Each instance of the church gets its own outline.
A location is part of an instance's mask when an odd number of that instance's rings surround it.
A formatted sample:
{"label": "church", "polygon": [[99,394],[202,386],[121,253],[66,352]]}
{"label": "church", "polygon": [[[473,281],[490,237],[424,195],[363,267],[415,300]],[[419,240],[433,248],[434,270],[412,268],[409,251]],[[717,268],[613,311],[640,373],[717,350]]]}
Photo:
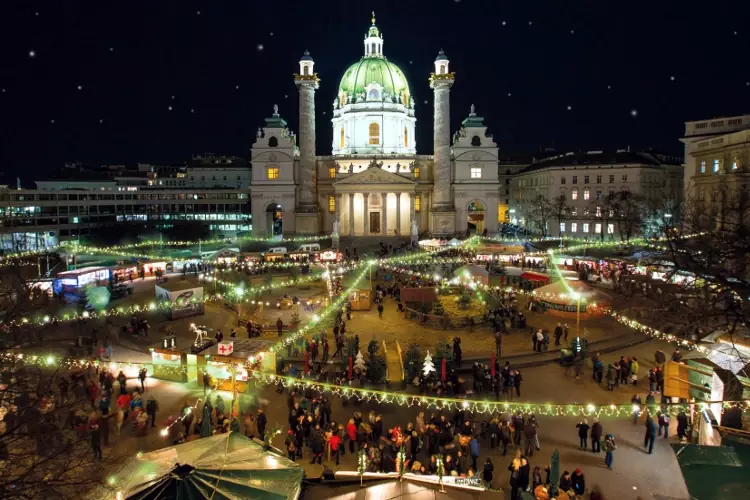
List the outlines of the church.
{"label": "church", "polygon": [[299,73],[293,76],[299,92],[299,134],[290,131],[277,106],[258,133],[251,150],[252,175],[251,190],[252,230],[256,237],[311,235],[336,231],[341,236],[407,236],[414,232],[443,236],[468,232],[495,234],[498,229],[499,190],[498,171],[498,148],[473,106],[458,131],[450,135],[450,92],[456,76],[450,71],[449,60],[441,49],[434,62],[434,72],[429,75],[428,83],[434,94],[433,155],[416,154],[415,129],[417,125],[414,94],[402,70],[385,57],[383,36],[376,24],[374,14],[364,40],[362,58],[345,70],[332,103],[332,154],[316,155],[315,98],[319,83],[312,56],[306,51],[299,62]]}

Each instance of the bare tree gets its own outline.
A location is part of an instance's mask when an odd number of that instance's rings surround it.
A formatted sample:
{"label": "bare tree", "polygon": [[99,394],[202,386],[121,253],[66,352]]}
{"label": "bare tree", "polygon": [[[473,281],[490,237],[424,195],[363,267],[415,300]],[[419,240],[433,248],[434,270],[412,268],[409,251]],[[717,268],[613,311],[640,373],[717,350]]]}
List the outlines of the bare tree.
{"label": "bare tree", "polygon": [[531,209],[528,216],[533,226],[537,227],[539,231],[543,236],[547,236],[548,232],[548,224],[550,220],[555,214],[553,206],[549,199],[540,194],[531,202]]}
{"label": "bare tree", "polygon": [[642,196],[634,194],[628,191],[622,191],[614,195],[611,208],[614,209],[614,214],[621,240],[628,242],[642,228],[645,214],[645,200]]}
{"label": "bare tree", "polygon": [[561,227],[563,222],[568,218],[570,212],[570,208],[567,202],[567,198],[564,194],[560,194],[560,195],[556,197],[550,202],[551,208],[552,213],[557,220],[558,224],[558,227]]}

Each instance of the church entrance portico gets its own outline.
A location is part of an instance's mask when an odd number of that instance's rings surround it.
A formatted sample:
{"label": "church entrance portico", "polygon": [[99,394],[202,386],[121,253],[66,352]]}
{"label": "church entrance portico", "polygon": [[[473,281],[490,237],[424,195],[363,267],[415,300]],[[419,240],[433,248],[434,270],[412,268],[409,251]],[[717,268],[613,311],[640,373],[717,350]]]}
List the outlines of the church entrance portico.
{"label": "church entrance portico", "polygon": [[415,219],[416,182],[396,174],[385,171],[377,167],[371,167],[364,171],[347,177],[333,184],[338,200],[336,218],[340,223],[340,235],[345,236],[406,236],[410,235],[411,221]]}

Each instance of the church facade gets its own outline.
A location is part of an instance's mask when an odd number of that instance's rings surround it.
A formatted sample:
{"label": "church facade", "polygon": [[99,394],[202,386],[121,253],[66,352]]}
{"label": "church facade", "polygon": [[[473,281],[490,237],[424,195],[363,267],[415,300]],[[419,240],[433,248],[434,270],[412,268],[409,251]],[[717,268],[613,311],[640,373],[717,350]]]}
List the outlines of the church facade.
{"label": "church facade", "polygon": [[405,236],[414,231],[446,236],[468,231],[493,234],[498,230],[499,187],[498,172],[498,148],[473,106],[461,129],[451,136],[449,125],[450,92],[455,79],[446,56],[441,50],[434,62],[434,72],[429,75],[429,85],[434,93],[433,155],[416,154],[415,131],[417,123],[414,97],[403,71],[384,57],[382,36],[374,17],[364,40],[364,56],[344,72],[337,95],[333,96],[332,154],[324,156],[316,155],[315,100],[319,82],[312,58],[306,51],[299,63],[299,71],[294,80],[299,92],[299,136],[290,131],[275,105],[273,114],[259,130],[251,151],[252,174],[251,187],[251,205],[254,236],[263,237],[331,233],[336,227],[340,236]]}

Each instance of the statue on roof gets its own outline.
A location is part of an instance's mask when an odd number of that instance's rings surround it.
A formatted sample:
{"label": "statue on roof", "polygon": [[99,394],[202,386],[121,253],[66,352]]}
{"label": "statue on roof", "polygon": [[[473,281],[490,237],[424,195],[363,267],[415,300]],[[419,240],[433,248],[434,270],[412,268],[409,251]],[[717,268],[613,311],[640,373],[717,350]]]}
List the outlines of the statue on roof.
{"label": "statue on roof", "polygon": [[470,112],[469,116],[476,116],[475,109],[475,105],[473,104],[471,104],[470,108]]}
{"label": "statue on roof", "polygon": [[261,128],[259,126],[256,135],[257,138],[262,138],[263,133]]}
{"label": "statue on roof", "polygon": [[273,107],[273,116],[279,116],[278,110],[279,112],[279,106],[276,104],[274,104]]}

